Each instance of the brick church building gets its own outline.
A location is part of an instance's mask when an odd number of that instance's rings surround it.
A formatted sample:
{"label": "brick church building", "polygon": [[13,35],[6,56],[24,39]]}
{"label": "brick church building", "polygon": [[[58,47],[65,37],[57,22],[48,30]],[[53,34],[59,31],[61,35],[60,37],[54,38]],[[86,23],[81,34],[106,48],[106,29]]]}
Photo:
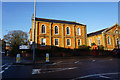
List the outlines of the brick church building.
{"label": "brick church building", "polygon": [[120,47],[120,27],[116,22],[116,24],[112,26],[98,31],[91,33],[87,34],[87,45],[90,46],[91,46],[91,43],[94,43],[99,46],[99,45],[103,45],[104,46],[104,50],[113,50],[114,48],[118,48],[118,43]]}
{"label": "brick church building", "polygon": [[[36,48],[41,49],[45,49],[50,47],[51,46],[55,46],[64,48],[68,48],[73,49],[78,48],[78,46],[82,45],[87,44],[87,38],[86,25],[75,22],[69,21],[60,20],[48,19],[40,18],[36,18],[35,34],[35,43],[37,44],[36,47]],[[29,41],[34,41],[34,18],[32,15],[32,27],[29,32]]]}

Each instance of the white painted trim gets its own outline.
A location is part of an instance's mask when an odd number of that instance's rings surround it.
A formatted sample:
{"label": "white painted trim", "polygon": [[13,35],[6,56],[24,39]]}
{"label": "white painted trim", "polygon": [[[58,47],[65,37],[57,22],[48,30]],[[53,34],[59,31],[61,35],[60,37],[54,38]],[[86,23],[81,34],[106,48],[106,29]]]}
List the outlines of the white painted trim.
{"label": "white painted trim", "polygon": [[[89,39],[89,47],[90,45],[91,47],[92,39]],[[91,44],[90,41],[91,40]]]}
{"label": "white painted trim", "polygon": [[70,38],[66,38],[70,40],[70,45],[67,45],[67,41],[66,44],[67,46],[71,46],[71,39]]}
{"label": "white painted trim", "polygon": [[[42,38],[41,39],[41,46],[46,46],[46,38]],[[45,39],[45,45],[42,45],[42,39],[44,40]]]}
{"label": "white painted trim", "polygon": [[[111,45],[111,37],[109,36],[108,35],[107,40],[107,44],[110,45]],[[110,44],[108,44],[108,38],[109,37]]]}
{"label": "white painted trim", "polygon": [[[55,25],[54,28],[54,34],[56,35],[58,35],[59,33],[59,27],[57,25]],[[55,33],[55,26],[56,26],[58,27],[58,33],[56,34]]]}
{"label": "white painted trim", "polygon": [[[41,34],[46,34],[46,25],[44,24],[41,25]],[[42,33],[42,26],[43,25],[45,26],[45,33]]]}
{"label": "white painted trim", "polygon": [[[77,35],[79,35],[81,35],[81,28],[80,28],[81,27],[77,27]],[[78,28],[79,28],[79,33],[79,34],[78,33]]]}
{"label": "white painted trim", "polygon": [[[101,37],[97,37],[97,45],[101,45]],[[98,40],[100,40],[100,44],[98,44]]]}
{"label": "white painted trim", "polygon": [[69,34],[67,34],[67,26],[66,29],[66,35],[70,35],[71,31],[69,26],[68,25],[69,30]]}

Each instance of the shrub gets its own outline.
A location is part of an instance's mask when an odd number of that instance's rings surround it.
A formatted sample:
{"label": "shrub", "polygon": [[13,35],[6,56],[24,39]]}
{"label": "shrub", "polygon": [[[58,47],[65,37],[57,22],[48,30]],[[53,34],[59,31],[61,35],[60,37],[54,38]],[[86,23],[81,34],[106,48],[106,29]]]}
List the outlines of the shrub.
{"label": "shrub", "polygon": [[98,48],[98,50],[104,50],[104,46],[103,45],[99,45]]}
{"label": "shrub", "polygon": [[96,45],[95,43],[91,43],[91,46]]}
{"label": "shrub", "polygon": [[86,45],[82,45],[78,47],[78,49],[83,50],[89,50],[90,47]]}

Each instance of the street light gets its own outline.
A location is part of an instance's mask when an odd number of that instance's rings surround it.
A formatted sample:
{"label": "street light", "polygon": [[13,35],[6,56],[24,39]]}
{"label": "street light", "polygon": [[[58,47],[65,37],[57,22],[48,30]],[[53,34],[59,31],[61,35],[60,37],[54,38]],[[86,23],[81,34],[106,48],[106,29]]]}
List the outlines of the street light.
{"label": "street light", "polygon": [[35,0],[34,5],[34,35],[33,48],[33,63],[35,63],[35,23],[36,11],[36,0]]}

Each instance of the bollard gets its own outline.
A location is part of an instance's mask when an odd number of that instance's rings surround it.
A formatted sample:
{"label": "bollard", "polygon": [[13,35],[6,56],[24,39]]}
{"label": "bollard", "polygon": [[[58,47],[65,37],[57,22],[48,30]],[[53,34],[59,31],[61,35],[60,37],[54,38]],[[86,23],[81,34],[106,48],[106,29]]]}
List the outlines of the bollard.
{"label": "bollard", "polygon": [[49,53],[46,53],[46,61],[48,64],[49,60]]}
{"label": "bollard", "polygon": [[16,59],[16,63],[20,63],[20,54],[17,54]]}

